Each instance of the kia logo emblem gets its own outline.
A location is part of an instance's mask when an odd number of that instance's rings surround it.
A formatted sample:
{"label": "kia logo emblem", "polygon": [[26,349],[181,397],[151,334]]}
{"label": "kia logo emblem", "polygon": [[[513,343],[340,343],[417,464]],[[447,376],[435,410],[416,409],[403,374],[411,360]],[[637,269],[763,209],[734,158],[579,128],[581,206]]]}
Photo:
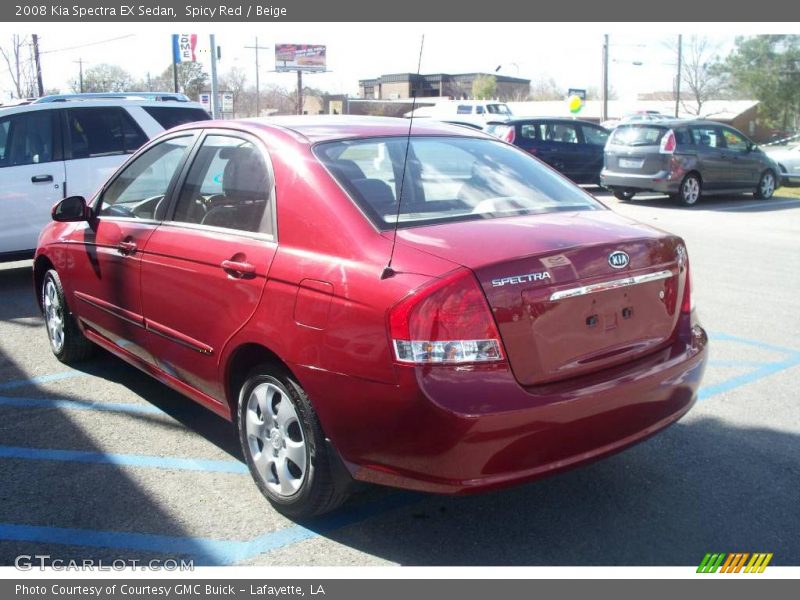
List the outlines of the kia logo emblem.
{"label": "kia logo emblem", "polygon": [[616,269],[620,269],[628,266],[629,262],[629,258],[628,254],[622,251],[615,251],[610,254],[608,258],[608,262],[611,267]]}

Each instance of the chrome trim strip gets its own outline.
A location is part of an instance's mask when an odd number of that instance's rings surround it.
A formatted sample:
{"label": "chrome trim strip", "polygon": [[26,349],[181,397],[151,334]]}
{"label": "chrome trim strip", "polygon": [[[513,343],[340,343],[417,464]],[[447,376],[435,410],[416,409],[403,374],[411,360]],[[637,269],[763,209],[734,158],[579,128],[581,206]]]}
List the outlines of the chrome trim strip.
{"label": "chrome trim strip", "polygon": [[554,292],[549,299],[551,301],[557,301],[567,298],[576,297],[608,290],[620,288],[670,278],[675,274],[669,270],[662,270],[662,271],[613,280]]}

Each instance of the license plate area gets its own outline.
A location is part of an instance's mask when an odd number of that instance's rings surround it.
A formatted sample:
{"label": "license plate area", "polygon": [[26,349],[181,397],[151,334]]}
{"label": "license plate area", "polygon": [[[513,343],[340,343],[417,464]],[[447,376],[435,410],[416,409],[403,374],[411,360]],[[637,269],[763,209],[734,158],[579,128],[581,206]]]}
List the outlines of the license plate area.
{"label": "license plate area", "polygon": [[642,167],[644,163],[644,159],[639,159],[619,158],[619,165],[623,168],[638,169]]}

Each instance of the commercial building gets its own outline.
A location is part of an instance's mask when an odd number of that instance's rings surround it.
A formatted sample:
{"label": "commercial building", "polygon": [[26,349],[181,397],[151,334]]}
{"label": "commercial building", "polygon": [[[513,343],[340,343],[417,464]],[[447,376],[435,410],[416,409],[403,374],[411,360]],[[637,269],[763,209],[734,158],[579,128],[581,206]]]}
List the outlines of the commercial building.
{"label": "commercial building", "polygon": [[387,74],[371,79],[359,80],[359,95],[362,99],[377,100],[395,100],[415,97],[445,97],[455,99],[466,99],[472,97],[472,87],[475,80],[480,77],[495,77],[497,85],[495,95],[499,100],[524,100],[530,95],[530,79],[487,73],[446,74],[444,73],[432,74],[398,73],[396,74]]}

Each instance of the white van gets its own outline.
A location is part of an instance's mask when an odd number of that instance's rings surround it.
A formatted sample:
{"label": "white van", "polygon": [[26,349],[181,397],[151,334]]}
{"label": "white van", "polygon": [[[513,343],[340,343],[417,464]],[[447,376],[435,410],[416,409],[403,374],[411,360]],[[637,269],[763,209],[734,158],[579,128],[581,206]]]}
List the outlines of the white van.
{"label": "white van", "polygon": [[52,205],[69,195],[79,195],[89,198],[129,155],[158,133],[183,123],[210,119],[208,114],[199,103],[165,101],[113,99],[69,100],[0,107],[0,203],[4,215],[0,222],[0,262],[32,257],[37,244],[39,232],[49,220]]}
{"label": "white van", "polygon": [[427,117],[442,121],[475,125],[482,127],[488,122],[495,121],[503,121],[514,117],[507,104],[498,101],[486,100],[453,100],[451,101],[442,101],[433,106],[419,108],[414,113],[414,118]]}

